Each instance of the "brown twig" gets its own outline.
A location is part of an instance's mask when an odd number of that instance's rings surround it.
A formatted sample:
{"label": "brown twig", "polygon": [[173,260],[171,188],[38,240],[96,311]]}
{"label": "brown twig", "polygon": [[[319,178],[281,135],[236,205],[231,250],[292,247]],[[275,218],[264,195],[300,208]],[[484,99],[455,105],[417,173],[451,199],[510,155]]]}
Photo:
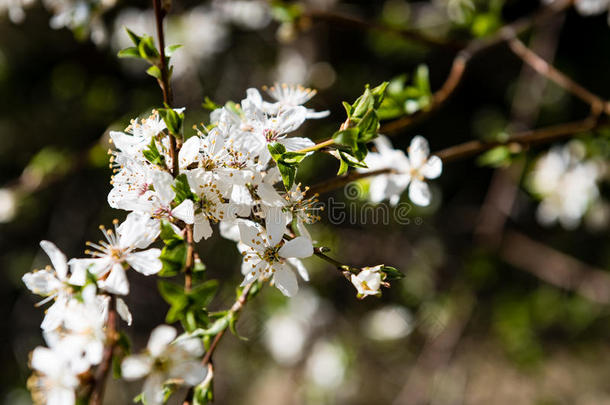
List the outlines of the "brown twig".
{"label": "brown twig", "polygon": [[610,103],[602,99],[585,88],[555,68],[541,57],[526,46],[523,42],[516,38],[512,38],[508,42],[510,49],[519,57],[533,69],[539,73],[563,88],[575,96],[591,106],[592,114],[597,115],[603,112],[609,115],[610,111]]}
{"label": "brown twig", "polygon": [[525,17],[505,26],[497,31],[494,35],[486,38],[476,39],[471,42],[456,55],[449,73],[446,80],[438,91],[432,95],[432,101],[428,108],[387,123],[381,126],[380,132],[388,135],[392,135],[415,123],[428,116],[440,108],[454,92],[463,78],[467,66],[473,57],[480,53],[497,45],[513,39],[534,25],[546,20],[558,12],[567,8],[572,2],[565,0],[549,6],[545,7],[540,11],[532,16]]}
{"label": "brown twig", "polygon": [[106,340],[102,360],[95,372],[91,393],[89,401],[89,405],[102,405],[104,393],[107,378],[112,362],[113,354],[117,338],[116,328],[117,318],[115,298],[111,296],[109,304],[106,326]]}

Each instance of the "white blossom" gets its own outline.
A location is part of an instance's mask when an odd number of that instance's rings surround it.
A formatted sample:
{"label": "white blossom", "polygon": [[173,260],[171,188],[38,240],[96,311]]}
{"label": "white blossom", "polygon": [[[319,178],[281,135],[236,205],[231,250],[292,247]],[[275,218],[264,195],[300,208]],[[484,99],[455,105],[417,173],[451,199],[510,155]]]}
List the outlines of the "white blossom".
{"label": "white blossom", "polygon": [[313,248],[311,240],[304,236],[300,236],[288,241],[284,241],[285,224],[277,222],[277,218],[270,215],[266,219],[266,230],[261,226],[244,222],[239,222],[240,238],[241,242],[238,246],[243,256],[242,273],[245,277],[241,285],[245,285],[257,279],[267,280],[271,278],[273,283],[285,296],[293,296],[298,290],[297,280],[293,268],[307,281],[308,277],[306,270],[298,258],[305,258],[313,255]]}
{"label": "white blossom", "polygon": [[381,266],[375,266],[377,267],[364,268],[357,274],[351,274],[351,283],[357,288],[357,297],[361,299],[371,295],[381,295],[381,275],[380,270]]}
{"label": "white blossom", "polygon": [[438,156],[430,156],[428,142],[421,136],[414,137],[408,149],[408,156],[403,152],[393,148],[389,139],[380,135],[374,142],[377,150],[368,154],[365,161],[369,169],[361,169],[361,171],[370,171],[384,169],[391,169],[392,173],[377,175],[371,180],[370,191],[370,199],[374,202],[379,202],[389,198],[390,204],[395,205],[399,202],[401,193],[408,188],[408,196],[415,205],[426,206],[430,204],[431,192],[425,179],[434,179],[439,177],[442,171],[442,162]]}
{"label": "white blossom", "polygon": [[147,351],[141,354],[129,356],[123,360],[121,367],[123,377],[129,381],[146,377],[143,387],[143,395],[147,405],[159,405],[163,403],[163,385],[168,381],[191,386],[197,385],[205,378],[207,371],[202,365],[200,359],[204,352],[202,342],[196,338],[182,339],[174,341],[177,335],[175,328],[163,324],[153,330],[147,345]]}
{"label": "white blossom", "polygon": [[129,291],[129,287],[124,266],[129,265],[135,270],[145,275],[155,274],[161,270],[162,264],[159,258],[161,251],[156,248],[138,251],[135,249],[145,249],[155,240],[159,233],[159,229],[151,218],[137,214],[130,214],[124,222],[119,226],[116,220],[114,230],[106,230],[102,225],[100,228],[107,241],[101,241],[97,244],[90,242],[86,243],[95,250],[86,251],[94,257],[90,259],[72,259],[70,262],[76,271],[83,272],[89,271],[96,276],[100,287],[112,293],[126,295]]}

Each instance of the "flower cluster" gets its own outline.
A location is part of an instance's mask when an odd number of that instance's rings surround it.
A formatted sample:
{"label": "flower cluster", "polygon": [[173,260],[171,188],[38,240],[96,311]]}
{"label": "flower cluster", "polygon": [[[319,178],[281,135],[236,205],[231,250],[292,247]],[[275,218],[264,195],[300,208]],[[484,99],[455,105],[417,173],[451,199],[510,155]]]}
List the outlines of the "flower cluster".
{"label": "flower cluster", "polygon": [[605,170],[604,163],[593,159],[587,159],[585,147],[580,141],[574,140],[562,147],[555,146],[551,150],[540,157],[529,175],[528,184],[530,191],[541,199],[537,212],[537,217],[539,222],[544,225],[551,225],[558,222],[566,229],[573,229],[579,225],[583,217],[599,198],[600,194],[598,184],[603,177]]}
{"label": "flower cluster", "polygon": [[[277,85],[267,90],[275,101],[264,101],[258,90],[250,89],[240,106],[228,105],[212,112],[211,125],[202,128],[183,142],[176,138],[176,120],[183,121],[182,109],[155,111],[147,118],[132,121],[125,132],[111,132],[110,136],[117,149],[111,152],[111,165],[114,169],[108,201],[111,207],[130,212],[122,223],[115,219],[112,230],[99,226],[105,238],[96,243],[87,241],[89,258],[69,259],[50,241],[40,243],[54,266],[26,274],[22,280],[31,291],[46,298],[41,304],[53,301],[41,325],[48,347],[38,347],[32,354],[31,366],[35,371],[30,383],[36,402],[57,405],[75,404],[79,387],[91,368],[101,363],[104,347],[112,337],[107,324],[111,306],[130,325],[132,318],[126,304],[120,297],[129,294],[128,270],[132,269],[144,275],[158,274],[164,268],[162,249],[150,246],[161,236],[164,226],[174,232],[177,238],[185,238],[186,225],[192,225],[194,242],[209,238],[214,232],[213,225],[219,224],[222,235],[237,242],[243,257],[244,286],[256,280],[270,280],[284,295],[293,296],[298,288],[295,271],[308,280],[307,270],[298,259],[313,255],[313,245],[305,226],[317,218],[310,213],[315,199],[295,185],[287,191],[281,184],[282,178],[270,155],[268,145],[279,142],[290,152],[314,145],[308,138],[288,137],[308,119],[327,115],[301,106],[316,93],[306,88]],[[125,379],[134,379],[148,376],[142,392],[147,404],[162,404],[165,384],[196,385],[204,379],[206,372],[200,360],[204,350],[199,339],[177,339],[174,328],[164,325],[153,330],[146,353],[126,358],[122,368]]]}

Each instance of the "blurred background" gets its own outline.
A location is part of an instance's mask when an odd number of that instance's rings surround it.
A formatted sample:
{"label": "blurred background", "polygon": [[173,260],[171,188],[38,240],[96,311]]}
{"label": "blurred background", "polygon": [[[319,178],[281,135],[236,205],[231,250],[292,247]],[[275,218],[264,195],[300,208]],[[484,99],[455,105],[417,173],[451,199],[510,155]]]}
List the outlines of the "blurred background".
{"label": "blurred background", "polygon": [[[312,278],[291,301],[269,287],[247,306],[237,328],[247,340],[226,336],[215,356],[215,393],[218,404],[610,404],[610,245],[605,167],[610,147],[607,129],[599,128],[566,147],[602,166],[596,191],[579,221],[548,222],[538,213],[541,196],[531,184],[537,162],[552,145],[445,164],[442,177],[433,183],[433,203],[429,208],[411,208],[398,222],[391,207],[386,225],[361,216],[364,200],[341,190],[321,196],[344,204],[359,220],[332,225],[325,216],[311,228],[312,236],[338,259],[357,266],[386,263],[406,274],[379,298],[356,299],[354,289],[334,268],[314,258],[306,260]],[[83,257],[84,241],[99,239],[97,226],[126,215],[109,207],[108,130],[123,130],[132,119],[162,104],[160,89],[138,61],[117,59],[116,51],[129,45],[124,25],[139,34],[154,34],[150,3],[137,0],[129,2],[62,0],[0,0],[0,392],[1,404],[27,405],[28,352],[43,342],[39,326],[44,313],[21,282],[22,274],[49,263],[37,243],[42,239],[52,240],[70,257]],[[408,83],[419,65],[427,65],[433,91],[445,81],[455,53],[443,48],[429,47],[391,34],[313,18],[291,23],[276,5],[261,1],[187,1],[175,1],[167,23],[167,43],[184,45],[173,58],[175,105],[186,107],[187,127],[207,120],[208,112],[200,105],[206,96],[220,104],[245,97],[245,89],[281,82],[305,84],[320,91],[309,106],[332,111],[329,118],[308,123],[303,133],[315,140],[326,140],[345,119],[341,101],[354,101],[367,82],[373,85],[406,74]],[[458,90],[438,112],[391,137],[395,147],[405,149],[414,135],[425,135],[434,151],[471,139],[500,139],[510,132],[582,119],[589,107],[531,71],[502,43],[476,56],[468,68]],[[463,41],[491,35],[502,25],[534,12],[543,5],[531,0],[338,1],[310,0],[300,3],[305,9],[339,13],[392,27],[418,29],[438,39]],[[569,9],[532,28],[522,39],[535,51],[585,87],[602,97],[610,95],[610,31],[607,13],[608,1],[586,1],[598,9]],[[131,294],[126,298],[135,319],[128,331],[135,349],[143,347],[152,328],[164,321],[167,306],[156,291],[156,280],[131,271]],[[221,290],[211,307],[226,308],[234,300],[234,286],[240,282],[240,257],[233,243],[215,235],[197,248],[211,278],[221,280]],[[323,154],[306,160],[299,173],[301,183],[312,184],[335,175],[337,161]],[[110,381],[105,402],[127,404],[138,392],[138,384]]]}

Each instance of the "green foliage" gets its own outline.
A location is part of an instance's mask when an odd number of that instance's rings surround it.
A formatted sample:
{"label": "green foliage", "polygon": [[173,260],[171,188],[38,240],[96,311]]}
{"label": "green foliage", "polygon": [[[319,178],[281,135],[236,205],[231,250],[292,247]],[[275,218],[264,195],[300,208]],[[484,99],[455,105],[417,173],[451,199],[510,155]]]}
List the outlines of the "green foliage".
{"label": "green foliage", "polygon": [[405,114],[410,115],[422,110],[426,109],[430,106],[432,99],[432,95],[429,80],[429,71],[427,65],[419,65],[416,70],[413,76],[412,82],[408,84],[408,75],[404,74],[391,80],[387,88],[386,96],[381,106],[378,111],[379,120],[385,120],[397,118]]}
{"label": "green foliage", "polygon": [[166,322],[171,323],[179,321],[187,332],[192,332],[209,324],[209,319],[206,310],[207,307],[215,295],[218,287],[217,280],[209,280],[194,287],[189,291],[185,291],[184,287],[174,283],[163,281],[159,281],[158,286],[162,298],[171,306],[166,316]]}
{"label": "green foliage", "polygon": [[184,114],[173,109],[169,108],[162,108],[158,110],[161,117],[164,121],[168,129],[170,134],[176,137],[180,136],[184,119]]}
{"label": "green foliage", "polygon": [[298,166],[301,161],[306,157],[307,153],[291,152],[286,151],[285,146],[277,142],[275,142],[268,145],[268,149],[272,157],[276,163],[281,174],[284,186],[288,191],[294,183]]}
{"label": "green foliage", "polygon": [[204,98],[204,102],[202,103],[202,107],[207,110],[212,111],[213,111],[217,109],[222,107],[216,103],[207,96]]}
{"label": "green foliage", "polygon": [[292,3],[280,0],[273,0],[271,3],[271,16],[277,21],[281,23],[293,23],[301,17],[303,12],[303,9],[301,5],[297,3]]}
{"label": "green foliage", "polygon": [[177,205],[181,204],[185,200],[189,199],[195,202],[199,200],[198,196],[192,192],[186,176],[184,172],[176,177],[172,188],[175,192],[175,196],[174,201]]}
{"label": "green foliage", "polygon": [[148,148],[143,151],[144,157],[152,164],[161,166],[165,167],[165,157],[159,151],[156,145],[154,138],[153,138]]}
{"label": "green foliage", "polygon": [[160,257],[162,264],[162,268],[158,275],[162,277],[169,277],[177,275],[185,265],[187,253],[187,247],[186,243],[182,237],[175,233],[169,222],[163,221],[161,225],[161,232],[160,236],[165,245],[162,250]]}
{"label": "green foliage", "polygon": [[343,104],[347,114],[347,118],[342,128],[333,135],[334,143],[339,147],[335,155],[340,161],[339,175],[345,174],[350,167],[367,167],[363,162],[368,152],[366,144],[376,138],[380,125],[377,111],[381,106],[384,99],[388,82],[385,82],[380,85],[372,89],[367,85],[363,94],[352,104],[345,102]]}
{"label": "green foliage", "polygon": [[398,280],[404,278],[404,274],[395,268],[390,266],[387,266],[383,265],[380,270],[380,271],[383,275],[383,280],[385,281],[389,281]]}

